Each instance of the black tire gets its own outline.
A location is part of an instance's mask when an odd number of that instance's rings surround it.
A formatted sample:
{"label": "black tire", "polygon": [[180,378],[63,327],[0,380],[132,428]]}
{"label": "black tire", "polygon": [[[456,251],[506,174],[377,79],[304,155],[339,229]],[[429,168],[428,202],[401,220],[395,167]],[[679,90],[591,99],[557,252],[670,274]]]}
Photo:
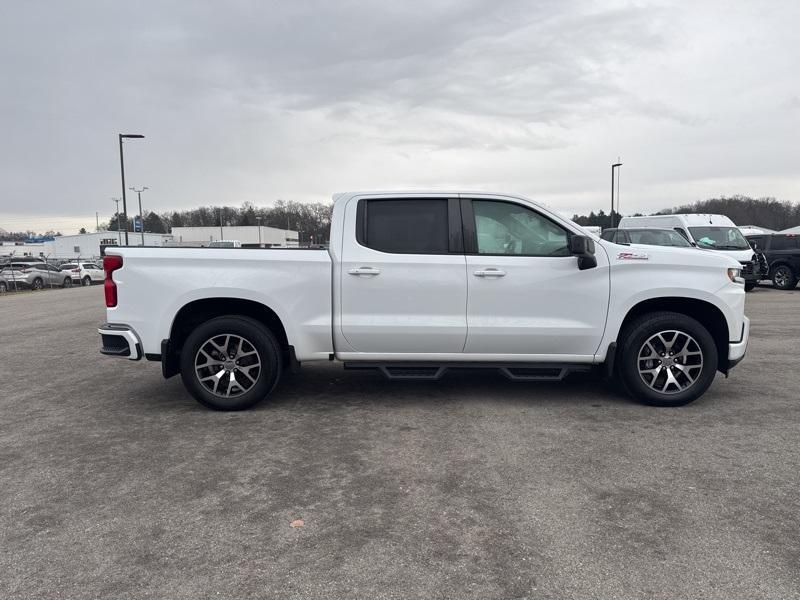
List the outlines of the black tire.
{"label": "black tire", "polygon": [[773,268],[771,278],[772,278],[773,286],[778,289],[787,290],[794,289],[798,281],[796,275],[788,265],[779,265]]}
{"label": "black tire", "polygon": [[[670,312],[657,312],[642,315],[626,326],[619,339],[620,353],[618,364],[618,374],[627,392],[635,399],[645,404],[664,407],[685,405],[702,396],[714,380],[718,365],[718,352],[715,342],[708,330],[696,320],[683,314]],[[692,352],[701,352],[690,357],[672,357],[661,350],[669,350],[663,345],[655,342],[645,351],[646,343],[662,331],[670,345],[682,343],[686,338],[685,347]],[[640,363],[644,369],[652,369],[656,374],[649,382],[644,379],[651,374],[642,374],[639,369]],[[653,359],[648,358],[653,347],[659,354],[653,354]],[[640,361],[640,352],[649,353]],[[670,376],[675,380],[676,384],[668,383]],[[701,365],[697,365],[698,355],[702,361]],[[654,388],[663,386],[664,392]],[[663,366],[674,361],[674,366]],[[671,332],[680,332],[670,338]]]}
{"label": "black tire", "polygon": [[44,285],[43,279],[39,278],[35,278],[32,283],[32,288],[35,290],[39,290],[43,289]]}
{"label": "black tire", "polygon": [[5,281],[0,281],[0,293],[6,293],[8,290],[8,286]]}
{"label": "black tire", "polygon": [[[183,344],[180,357],[180,368],[182,381],[189,392],[199,403],[211,409],[228,411],[243,410],[253,406],[267,397],[277,385],[282,369],[282,355],[280,346],[273,333],[261,323],[248,317],[235,315],[214,318],[196,327]],[[231,397],[226,397],[215,393],[202,382],[196,368],[196,361],[199,357],[201,348],[208,348],[209,340],[216,340],[218,344],[226,335],[243,338],[245,343],[256,351],[256,357],[260,365],[254,383],[244,392]],[[224,381],[230,382],[231,377],[227,372],[221,376],[216,375],[218,385]],[[210,369],[215,367],[209,367],[209,371],[201,371],[209,379]],[[231,365],[235,377],[238,367]],[[227,367],[219,366],[221,373]],[[247,381],[240,375],[243,382]]]}
{"label": "black tire", "polygon": [[62,286],[64,288],[71,288],[72,286],[72,281],[71,277],[68,277],[64,279]]}
{"label": "black tire", "polygon": [[92,285],[92,281],[91,277],[87,275],[82,280],[82,285],[85,286],[90,286]]}
{"label": "black tire", "polygon": [[745,292],[749,292],[756,288],[758,284],[758,282],[754,281],[745,281],[744,286]]}

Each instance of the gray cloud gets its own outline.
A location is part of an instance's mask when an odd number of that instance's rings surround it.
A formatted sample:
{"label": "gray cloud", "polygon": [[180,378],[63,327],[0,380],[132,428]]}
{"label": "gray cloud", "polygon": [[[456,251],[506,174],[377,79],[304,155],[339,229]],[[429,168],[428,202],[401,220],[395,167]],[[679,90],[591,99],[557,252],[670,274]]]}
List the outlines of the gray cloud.
{"label": "gray cloud", "polygon": [[391,2],[209,2],[4,4],[0,11],[0,41],[4,79],[0,116],[5,141],[0,148],[0,227],[90,226],[96,209],[107,219],[119,186],[115,133],[125,130],[146,133],[148,139],[126,146],[129,183],[150,185],[145,207],[162,210],[211,203],[268,203],[278,197],[317,201],[346,188],[447,186],[493,188],[528,193],[568,213],[601,208],[607,204],[608,164],[620,154],[624,159],[623,200],[631,210],[655,209],[713,194],[746,193],[800,199],[796,147],[799,50],[792,24],[800,16],[796,3],[684,3],[469,1]]}

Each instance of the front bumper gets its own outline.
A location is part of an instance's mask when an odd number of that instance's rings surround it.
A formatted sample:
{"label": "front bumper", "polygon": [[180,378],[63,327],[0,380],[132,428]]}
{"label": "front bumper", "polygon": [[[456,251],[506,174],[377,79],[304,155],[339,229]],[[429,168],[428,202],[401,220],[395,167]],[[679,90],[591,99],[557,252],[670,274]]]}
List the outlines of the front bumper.
{"label": "front bumper", "polygon": [[102,341],[101,354],[132,360],[140,360],[143,355],[141,342],[135,332],[129,327],[125,325],[106,324],[98,329]]}
{"label": "front bumper", "polygon": [[728,359],[728,369],[732,368],[738,364],[744,358],[749,340],[750,322],[748,317],[744,316],[741,339],[735,342],[729,342]]}
{"label": "front bumper", "polygon": [[762,277],[760,265],[756,262],[752,261],[740,261],[741,267],[741,277],[746,281],[753,281],[758,282]]}

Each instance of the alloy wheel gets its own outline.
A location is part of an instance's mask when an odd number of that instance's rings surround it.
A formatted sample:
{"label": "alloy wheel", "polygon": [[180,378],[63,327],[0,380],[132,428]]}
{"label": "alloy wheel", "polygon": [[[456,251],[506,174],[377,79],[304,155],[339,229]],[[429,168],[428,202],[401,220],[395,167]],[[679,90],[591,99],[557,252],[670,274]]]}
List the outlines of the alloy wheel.
{"label": "alloy wheel", "polygon": [[703,352],[696,340],[687,333],[676,330],[669,330],[656,333],[647,339],[641,347],[637,359],[637,365],[640,377],[648,387],[662,394],[676,394],[686,390],[695,384],[703,369]]}
{"label": "alloy wheel", "polygon": [[256,384],[261,374],[261,360],[258,352],[252,343],[244,337],[232,334],[221,334],[206,340],[200,347],[195,357],[195,373],[198,380],[210,393],[223,398],[233,398],[246,393]]}
{"label": "alloy wheel", "polygon": [[789,280],[789,274],[788,270],[784,267],[779,267],[774,273],[773,277],[773,281],[776,286],[780,288],[784,288],[788,286]]}

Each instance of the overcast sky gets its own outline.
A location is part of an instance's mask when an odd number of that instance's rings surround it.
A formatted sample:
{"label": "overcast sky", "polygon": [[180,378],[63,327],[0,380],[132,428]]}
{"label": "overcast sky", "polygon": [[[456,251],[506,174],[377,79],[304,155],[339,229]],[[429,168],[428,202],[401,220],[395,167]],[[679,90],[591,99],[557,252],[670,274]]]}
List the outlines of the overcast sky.
{"label": "overcast sky", "polygon": [[665,2],[453,0],[351,2],[179,1],[139,2],[6,0],[0,4],[0,130],[0,227],[10,230],[94,228],[96,210],[104,221],[114,212],[111,197],[120,195],[117,132],[144,133],[148,138],[126,144],[127,185],[147,185],[144,208],[160,211],[209,204],[271,204],[276,198],[326,202],[334,192],[356,189],[452,187],[523,193],[569,214],[609,208],[611,161],[622,157],[621,192],[622,212],[650,211],[715,195],[748,194],[800,201],[800,4],[797,0],[752,2]]}

